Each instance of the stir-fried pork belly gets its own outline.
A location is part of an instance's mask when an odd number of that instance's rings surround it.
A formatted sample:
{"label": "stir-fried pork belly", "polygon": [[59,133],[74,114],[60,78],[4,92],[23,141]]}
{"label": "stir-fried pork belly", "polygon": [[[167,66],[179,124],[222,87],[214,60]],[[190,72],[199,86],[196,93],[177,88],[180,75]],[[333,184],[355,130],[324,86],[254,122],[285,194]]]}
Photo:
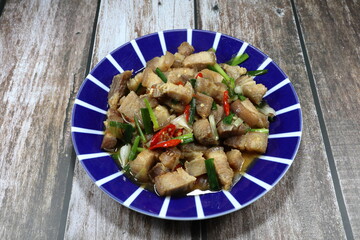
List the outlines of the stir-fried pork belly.
{"label": "stir-fried pork belly", "polygon": [[244,76],[239,77],[236,81],[236,86],[243,95],[247,97],[255,104],[259,105],[261,101],[267,90],[267,88],[262,84],[257,84],[251,76],[244,75]]}
{"label": "stir-fried pork belly", "polygon": [[149,179],[148,173],[151,168],[155,165],[158,154],[154,151],[150,151],[152,150],[145,149],[137,155],[137,156],[134,160],[130,162],[130,168],[131,172],[133,175],[138,181],[143,183],[148,181]]}
{"label": "stir-fried pork belly", "polygon": [[231,168],[235,171],[240,171],[242,166],[244,162],[244,158],[243,158],[241,153],[240,151],[236,149],[232,149],[231,151],[226,152],[227,159]]}
{"label": "stir-fried pork belly", "polygon": [[163,153],[160,154],[159,159],[164,166],[171,170],[174,170],[176,166],[180,163],[181,151],[175,147],[174,147],[166,149]]}
{"label": "stir-fried pork belly", "polygon": [[215,169],[219,179],[225,190],[230,188],[234,176],[234,172],[233,171],[230,167],[228,162],[227,157],[223,149],[223,147],[215,147],[208,149],[205,153],[206,159],[213,158],[214,160]]}
{"label": "stir-fried pork belly", "polygon": [[110,89],[108,96],[108,103],[111,109],[112,108],[116,108],[118,107],[118,103],[120,99],[125,93],[127,89],[127,82],[130,78],[132,74],[132,71],[126,71],[122,73],[115,76],[114,77],[111,84]]}
{"label": "stir-fried pork belly", "polygon": [[239,149],[240,151],[244,151],[261,153],[265,153],[267,146],[268,139],[268,135],[267,133],[257,132],[249,132],[244,135],[231,137],[225,140],[224,144],[231,147]]}
{"label": "stir-fried pork belly", "polygon": [[209,65],[214,65],[216,62],[216,57],[214,52],[210,51],[202,51],[204,52],[195,53],[188,56],[183,60],[183,64],[185,68],[186,67],[201,69],[205,68]]}
{"label": "stir-fried pork belly", "polygon": [[245,74],[246,74],[247,71],[246,68],[245,68],[238,66],[231,66],[227,64],[222,64],[221,66],[230,77],[234,79],[238,79],[241,76]]}
{"label": "stir-fried pork belly", "polygon": [[196,180],[197,179],[193,176],[189,175],[183,168],[177,168],[176,171],[166,173],[155,178],[155,187],[157,192],[160,196],[171,195],[178,195],[183,194],[191,190]]}
{"label": "stir-fried pork belly", "polygon": [[208,119],[198,119],[193,125],[194,135],[197,141],[202,144],[205,145],[216,145],[219,143],[215,135],[214,135],[209,122]]}
{"label": "stir-fried pork belly", "polygon": [[146,67],[151,69],[154,71],[158,68],[162,71],[167,71],[173,64],[175,59],[174,55],[167,51],[165,55],[160,57],[156,57],[149,61],[147,63]]}
{"label": "stir-fried pork belly", "polygon": [[269,122],[267,116],[258,111],[256,108],[249,99],[247,99],[243,101],[238,100],[234,101],[231,105],[231,109],[236,115],[247,123],[250,127],[267,128],[269,127]]}
{"label": "stir-fried pork belly", "polygon": [[205,118],[209,116],[210,115],[213,101],[213,98],[201,93],[197,93],[195,96],[196,100],[196,110],[199,116],[200,116],[203,118]]}
{"label": "stir-fried pork belly", "polygon": [[[114,76],[108,96],[108,105],[107,118],[104,122],[105,130],[101,148],[120,156],[120,165],[130,177],[141,184],[147,184],[149,188],[154,187],[159,196],[176,195],[183,195],[195,189],[208,190],[218,190],[218,183],[214,184],[218,180],[221,188],[227,190],[232,186],[235,173],[241,173],[244,160],[242,153],[246,152],[265,153],[267,146],[269,122],[267,117],[274,117],[275,111],[262,98],[268,89],[262,84],[257,84],[244,67],[216,63],[215,51],[205,51],[197,52],[188,42],[183,42],[178,48],[178,52],[174,53],[166,52],[166,55],[156,57],[148,61],[144,70],[135,74],[130,70]],[[225,71],[218,71],[221,67]]]}
{"label": "stir-fried pork belly", "polygon": [[184,165],[185,165],[186,172],[187,172],[191,175],[195,177],[197,177],[206,173],[206,170],[205,163],[204,159],[195,159],[197,160],[190,161],[186,161]]}

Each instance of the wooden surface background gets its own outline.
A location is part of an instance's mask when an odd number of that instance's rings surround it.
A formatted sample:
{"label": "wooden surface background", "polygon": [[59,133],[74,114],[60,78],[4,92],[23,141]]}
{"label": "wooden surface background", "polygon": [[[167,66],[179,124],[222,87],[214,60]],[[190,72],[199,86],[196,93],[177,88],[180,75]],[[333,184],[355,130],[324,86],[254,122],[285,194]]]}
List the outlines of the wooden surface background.
{"label": "wooden surface background", "polygon": [[[348,0],[305,1],[301,0],[252,0],[230,1],[200,0],[118,1],[94,0],[14,1],[0,1],[0,133],[0,239],[227,239],[360,239],[360,167],[357,155],[360,151],[359,123],[360,87],[358,79],[360,75],[360,1]],[[287,73],[299,96],[303,113],[303,131],[302,142],[297,156],[288,173],[268,194],[246,208],[228,215],[209,220],[181,222],[156,219],[129,210],[114,201],[93,184],[76,159],[71,142],[70,131],[71,111],[75,95],[88,71],[109,52],[127,41],[145,34],[173,28],[195,28],[216,31],[242,39],[263,50]]]}

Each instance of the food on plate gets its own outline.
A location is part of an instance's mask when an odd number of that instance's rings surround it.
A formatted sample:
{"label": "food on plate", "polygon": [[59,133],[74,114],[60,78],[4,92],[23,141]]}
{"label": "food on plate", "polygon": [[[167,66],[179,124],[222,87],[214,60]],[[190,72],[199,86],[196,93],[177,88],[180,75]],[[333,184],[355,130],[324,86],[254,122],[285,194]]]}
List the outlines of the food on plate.
{"label": "food on plate", "polygon": [[168,52],[162,56],[149,60],[144,70],[135,74],[130,70],[114,76],[108,96],[108,105],[107,118],[104,124],[105,128],[102,149],[111,153],[128,175],[139,184],[152,187],[161,196],[186,194],[196,189],[216,191],[222,189],[229,190],[240,172],[243,172],[247,153],[260,154],[266,152],[269,132],[269,121],[273,120],[275,112],[263,99],[267,89],[264,85],[256,82],[253,77],[267,72],[266,70],[250,71],[238,65],[250,57],[246,54],[232,58],[229,62],[220,64],[216,60],[216,55],[214,49],[198,52],[188,42],[183,42],[175,54]]}

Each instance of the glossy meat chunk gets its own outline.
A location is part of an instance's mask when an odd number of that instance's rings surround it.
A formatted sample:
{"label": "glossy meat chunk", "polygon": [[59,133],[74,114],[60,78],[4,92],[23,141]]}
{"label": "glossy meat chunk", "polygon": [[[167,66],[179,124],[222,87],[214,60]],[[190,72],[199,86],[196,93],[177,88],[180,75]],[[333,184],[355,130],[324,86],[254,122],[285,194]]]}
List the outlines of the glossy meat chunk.
{"label": "glossy meat chunk", "polygon": [[214,71],[208,69],[204,69],[199,72],[203,75],[203,78],[207,79],[213,82],[216,82],[221,83],[223,79],[223,77],[218,73]]}
{"label": "glossy meat chunk", "polygon": [[118,109],[119,112],[125,115],[128,119],[132,121],[134,120],[134,116],[138,116],[140,111],[141,105],[142,105],[139,97],[135,92],[131,91],[124,99],[121,99],[120,103],[121,103],[120,107]]}
{"label": "glossy meat chunk", "polygon": [[234,101],[231,105],[231,109],[237,116],[243,120],[252,128],[256,127],[261,128],[268,128],[269,124],[267,116],[259,112],[249,99],[247,99],[243,101],[238,100]]}
{"label": "glossy meat chunk", "polygon": [[199,93],[203,93],[213,98],[218,104],[222,104],[223,94],[227,89],[227,87],[223,84],[210,81],[207,79],[199,77],[200,78],[197,78],[195,86],[195,90]]}
{"label": "glossy meat chunk", "polygon": [[193,125],[194,136],[196,140],[200,143],[204,145],[217,145],[218,143],[218,141],[213,133],[208,119],[200,119],[196,121],[195,122]]}
{"label": "glossy meat chunk", "polygon": [[155,188],[157,192],[160,196],[173,195],[178,195],[183,194],[187,192],[192,189],[193,186],[196,179],[195,177],[190,175],[182,168],[179,168],[175,171],[166,173],[155,178]]}
{"label": "glossy meat chunk", "polygon": [[201,93],[197,93],[195,96],[196,100],[196,110],[198,114],[199,115],[203,118],[207,118],[210,114],[213,101],[213,100],[211,97]]}
{"label": "glossy meat chunk", "polygon": [[231,66],[227,64],[221,64],[222,67],[229,76],[235,80],[246,73],[247,72],[246,68],[245,68],[238,66]]}
{"label": "glossy meat chunk", "polygon": [[245,151],[261,153],[265,153],[267,147],[268,139],[268,135],[267,133],[255,132],[248,132],[247,134],[240,136],[231,137],[225,140],[224,144],[233,148],[237,148],[241,151]]}
{"label": "glossy meat chunk", "polygon": [[155,164],[158,154],[154,151],[150,151],[152,150],[144,149],[146,150],[141,151],[133,161],[130,161],[130,170],[133,176],[140,182],[145,182],[149,181],[149,179],[148,175],[149,171]]}
{"label": "glossy meat chunk", "polygon": [[161,94],[160,96],[164,96],[165,95],[177,101],[179,101],[186,105],[186,104],[190,103],[191,100],[193,95],[193,89],[190,83],[188,81],[185,85],[185,86],[173,84],[174,83],[167,82],[167,83],[159,85],[156,87]]}
{"label": "glossy meat chunk", "polygon": [[155,178],[158,176],[162,175],[168,172],[170,172],[171,171],[160,162],[159,162],[149,171],[148,175],[150,179],[153,183],[155,182]]}
{"label": "glossy meat chunk", "polygon": [[203,159],[197,159],[189,162],[187,161],[185,162],[185,166],[186,172],[187,172],[191,175],[195,177],[197,177],[206,173],[205,161],[204,157]]}
{"label": "glossy meat chunk", "polygon": [[147,62],[146,67],[152,69],[154,72],[158,67],[162,72],[166,71],[173,65],[175,58],[173,54],[167,51],[166,54],[160,57],[156,57]]}
{"label": "glossy meat chunk", "polygon": [[216,172],[220,181],[220,182],[225,190],[230,188],[234,175],[234,173],[230,166],[228,162],[227,157],[223,149],[223,147],[215,147],[208,149],[205,153],[205,155],[206,159],[213,158],[214,160],[214,164]]}
{"label": "glossy meat chunk", "polygon": [[147,67],[148,68],[145,68],[143,76],[142,85],[147,88],[149,88],[156,84],[164,83],[163,82],[160,78],[152,69]]}
{"label": "glossy meat chunk", "polygon": [[180,162],[179,160],[181,156],[181,152],[178,148],[174,147],[166,149],[163,153],[160,154],[159,159],[164,166],[171,170],[174,170],[175,168]]}
{"label": "glossy meat chunk", "polygon": [[242,166],[244,162],[244,158],[243,158],[241,153],[240,151],[236,149],[232,149],[231,151],[226,152],[227,159],[231,168],[235,171],[240,171]]}
{"label": "glossy meat chunk", "polygon": [[249,126],[244,123],[240,124],[237,128],[234,124],[226,124],[222,121],[220,121],[217,125],[217,130],[220,138],[229,138],[227,137],[242,135],[246,133],[247,129],[249,129]]}
{"label": "glossy meat chunk", "polygon": [[185,58],[183,61],[183,65],[186,67],[190,67],[200,69],[206,68],[209,65],[214,65],[216,62],[216,57],[214,52],[210,51],[202,51],[204,52],[200,52],[192,54],[186,57]]}
{"label": "glossy meat chunk", "polygon": [[125,93],[127,89],[127,83],[130,78],[132,74],[132,71],[126,71],[122,73],[114,76],[112,83],[110,87],[110,90],[108,94],[108,103],[110,107],[115,109],[118,107],[118,103],[121,97],[124,96]]}
{"label": "glossy meat chunk", "polygon": [[183,42],[178,48],[178,53],[184,56],[188,56],[192,54],[194,51],[194,47],[192,46],[187,42]]}

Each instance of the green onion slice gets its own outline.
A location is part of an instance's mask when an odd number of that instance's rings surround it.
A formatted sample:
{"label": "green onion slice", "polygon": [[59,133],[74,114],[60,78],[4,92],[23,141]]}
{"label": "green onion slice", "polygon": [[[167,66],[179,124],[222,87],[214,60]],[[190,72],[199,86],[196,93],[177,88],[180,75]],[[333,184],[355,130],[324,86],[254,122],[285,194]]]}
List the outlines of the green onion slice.
{"label": "green onion slice", "polygon": [[231,113],[223,119],[223,123],[229,125],[232,123],[234,115],[236,114],[233,113]]}
{"label": "green onion slice", "polygon": [[158,68],[156,68],[156,72],[157,74],[164,83],[167,83],[167,79],[163,72]]}
{"label": "green onion slice", "polygon": [[134,144],[132,145],[130,153],[128,159],[131,161],[135,159],[137,154],[137,150],[140,140],[140,136],[137,136],[134,141]]}
{"label": "green onion slice", "polygon": [[185,134],[180,136],[174,137],[174,139],[178,139],[182,140],[182,144],[184,144],[189,143],[194,141],[194,138],[193,133],[187,133],[189,134]]}
{"label": "green onion slice", "polygon": [[146,139],[142,130],[139,122],[136,116],[134,117],[135,123],[135,124],[140,135],[141,139],[142,142],[145,143],[146,143]]}
{"label": "green onion slice", "polygon": [[205,160],[205,164],[208,177],[209,184],[210,186],[210,190],[215,191],[219,190],[220,188],[214,163],[214,158],[210,158]]}
{"label": "green onion slice", "polygon": [[265,133],[269,133],[269,129],[264,128],[256,129],[251,128],[247,130],[249,131],[247,132],[254,132]]}
{"label": "green onion slice", "polygon": [[246,53],[243,54],[238,56],[237,56],[233,58],[229,61],[226,63],[232,66],[235,66],[240,64],[249,58],[249,55]]}
{"label": "green onion slice", "polygon": [[149,112],[150,111],[146,108],[141,108],[141,112],[144,128],[146,134],[150,134],[153,133],[153,128]]}
{"label": "green onion slice", "polygon": [[110,127],[112,127],[124,129],[124,136],[123,140],[127,143],[129,143],[131,141],[133,134],[134,130],[135,130],[133,126],[130,124],[117,122],[115,121],[110,121],[109,124]]}
{"label": "green onion slice", "polygon": [[262,75],[268,72],[268,70],[266,69],[262,70],[249,71],[246,73],[250,76],[257,76]]}
{"label": "green onion slice", "polygon": [[154,113],[152,108],[151,107],[149,102],[148,99],[144,98],[144,100],[146,107],[147,108],[149,112],[150,118],[153,124],[153,129],[155,130],[159,128],[159,125],[156,117]]}
{"label": "green onion slice", "polygon": [[193,97],[190,103],[190,112],[189,119],[188,123],[190,124],[194,124],[193,123],[195,119],[196,105],[196,99]]}

